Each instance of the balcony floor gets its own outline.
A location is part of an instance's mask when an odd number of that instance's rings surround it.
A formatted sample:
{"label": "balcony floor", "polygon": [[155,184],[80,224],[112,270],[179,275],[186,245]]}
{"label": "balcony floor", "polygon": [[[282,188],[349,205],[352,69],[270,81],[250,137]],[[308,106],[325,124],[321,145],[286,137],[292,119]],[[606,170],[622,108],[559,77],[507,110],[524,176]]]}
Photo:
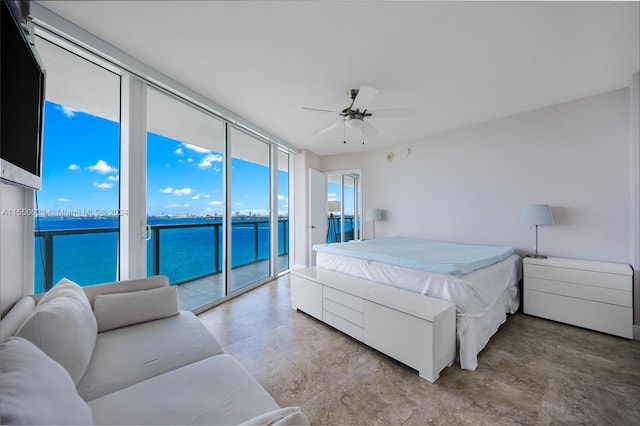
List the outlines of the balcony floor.
{"label": "balcony floor", "polygon": [[[208,304],[225,295],[225,288],[223,278],[223,274],[219,273],[177,285],[179,309],[191,311]],[[232,291],[235,291],[269,276],[269,264],[267,260],[262,261],[239,267],[232,269],[231,275]],[[278,257],[278,271],[283,271],[289,269],[289,255],[282,255]]]}

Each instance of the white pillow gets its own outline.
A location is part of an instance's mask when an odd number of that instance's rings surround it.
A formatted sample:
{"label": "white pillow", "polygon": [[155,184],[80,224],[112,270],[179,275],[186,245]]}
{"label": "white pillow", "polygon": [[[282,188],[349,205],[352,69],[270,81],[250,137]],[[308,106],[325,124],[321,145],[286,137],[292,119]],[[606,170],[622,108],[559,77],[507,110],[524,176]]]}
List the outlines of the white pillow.
{"label": "white pillow", "polygon": [[0,365],[0,424],[93,424],[93,418],[91,410],[87,404],[78,394],[74,383],[66,370],[27,340],[16,337],[11,337],[0,345],[0,357],[3,361]]}
{"label": "white pillow", "polygon": [[86,295],[78,285],[70,282],[64,283],[55,292],[56,286],[43,297],[34,310],[16,332],[16,336],[26,338],[41,349],[54,360],[66,368],[75,384],[79,382],[91,359],[97,338],[97,324]]}
{"label": "white pillow", "polygon": [[62,278],[59,282],[42,296],[42,298],[38,301],[38,305],[44,304],[58,297],[72,297],[89,302],[87,296],[79,285],[74,282],[69,280],[66,278]]}
{"label": "white pillow", "polygon": [[173,316],[178,314],[177,290],[175,286],[165,286],[160,288],[131,292],[96,295],[94,305],[94,312],[98,326],[98,332],[100,332],[144,322]]}

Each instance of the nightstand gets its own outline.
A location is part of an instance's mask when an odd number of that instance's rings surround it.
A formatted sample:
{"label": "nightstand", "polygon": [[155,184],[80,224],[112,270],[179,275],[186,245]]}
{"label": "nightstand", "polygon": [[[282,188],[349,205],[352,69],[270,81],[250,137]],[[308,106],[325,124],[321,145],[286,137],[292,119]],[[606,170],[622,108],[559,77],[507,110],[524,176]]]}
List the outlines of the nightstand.
{"label": "nightstand", "polygon": [[524,313],[627,338],[633,338],[632,273],[631,266],[623,264],[559,258],[527,258],[523,260]]}

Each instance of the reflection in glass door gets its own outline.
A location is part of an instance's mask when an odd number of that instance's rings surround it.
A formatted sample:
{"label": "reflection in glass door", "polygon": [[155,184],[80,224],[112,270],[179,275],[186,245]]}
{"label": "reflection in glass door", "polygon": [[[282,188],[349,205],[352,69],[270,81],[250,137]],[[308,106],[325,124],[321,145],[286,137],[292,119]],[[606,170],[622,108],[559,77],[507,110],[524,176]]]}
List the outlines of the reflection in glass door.
{"label": "reflection in glass door", "polygon": [[346,242],[361,239],[360,204],[360,172],[332,172],[327,175],[327,214],[328,220],[327,243],[340,242]]}
{"label": "reflection in glass door", "polygon": [[227,295],[224,276],[223,247],[224,236],[223,223],[224,207],[223,186],[225,145],[224,140],[225,124],[214,117],[156,90],[149,88],[147,94],[147,223],[149,227],[150,238],[147,243],[147,275],[166,274],[171,285],[177,285],[180,309],[193,310],[209,304],[217,299]]}
{"label": "reflection in glass door", "polygon": [[42,38],[35,37],[36,47],[47,71],[46,95],[43,136],[42,190],[34,192],[38,215],[34,219],[34,293],[47,291],[64,276],[83,286],[118,280],[119,274],[119,261],[118,242],[121,217],[129,212],[119,210],[120,128],[120,76]]}
{"label": "reflection in glass door", "polygon": [[231,292],[236,291],[270,276],[270,220],[271,216],[270,193],[270,145],[235,128],[230,127],[229,138],[231,157],[230,190],[231,231],[230,252],[231,280]]}

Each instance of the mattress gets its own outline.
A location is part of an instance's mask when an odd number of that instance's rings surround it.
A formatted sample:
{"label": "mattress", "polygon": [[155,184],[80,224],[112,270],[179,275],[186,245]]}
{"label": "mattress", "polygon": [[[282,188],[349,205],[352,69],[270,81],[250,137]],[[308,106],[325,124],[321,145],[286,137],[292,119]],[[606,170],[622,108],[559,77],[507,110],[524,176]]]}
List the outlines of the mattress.
{"label": "mattress", "polygon": [[515,253],[514,247],[492,245],[466,244],[401,237],[392,237],[372,240],[357,241],[346,244],[339,243],[314,245],[313,249],[318,252],[332,253],[349,257],[382,262],[414,269],[457,276],[463,275],[488,266],[505,259]]}
{"label": "mattress", "polygon": [[[455,303],[458,314],[477,314],[485,312],[503,295],[508,288],[516,285],[520,279],[521,273],[521,260],[519,256],[513,254],[502,260],[480,269],[457,276],[401,266],[380,261],[348,256],[321,251],[317,251],[317,266],[388,285]],[[353,243],[342,243],[342,245],[348,245]]]}

